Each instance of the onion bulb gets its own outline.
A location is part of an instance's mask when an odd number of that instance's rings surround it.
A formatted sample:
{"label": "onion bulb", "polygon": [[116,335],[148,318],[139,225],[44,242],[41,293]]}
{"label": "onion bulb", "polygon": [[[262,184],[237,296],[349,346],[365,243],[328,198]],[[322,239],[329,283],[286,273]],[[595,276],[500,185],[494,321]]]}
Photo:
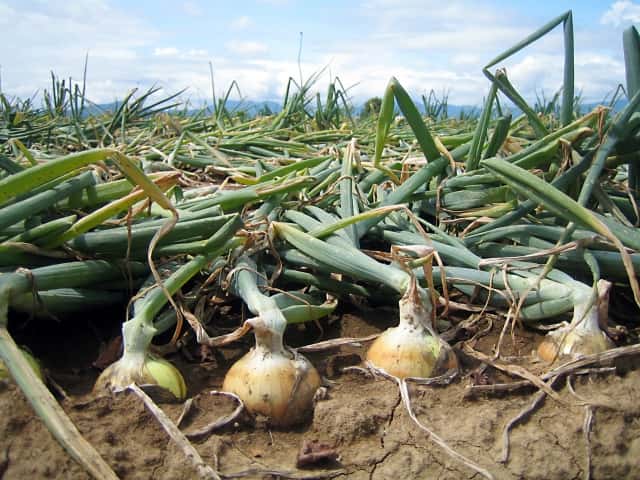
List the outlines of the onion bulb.
{"label": "onion bulb", "polygon": [[186,396],[186,384],[178,369],[169,362],[150,353],[148,349],[156,330],[149,320],[145,320],[147,311],[143,308],[142,313],[124,323],[122,329],[123,334],[124,350],[121,358],[105,369],[98,378],[94,387],[94,391],[115,391],[123,389],[133,383],[140,385],[156,385],[165,389],[175,396],[177,400],[183,400]]}
{"label": "onion bulb", "polygon": [[171,392],[178,400],[182,400],[186,397],[187,391],[186,384],[179,370],[168,361],[148,353],[125,354],[120,359],[105,369],[99,377],[94,387],[95,391],[107,390],[111,391],[124,388],[133,383],[140,385],[157,385]]}
{"label": "onion bulb", "polygon": [[321,383],[320,377],[317,371],[305,357],[285,347],[282,339],[286,321],[279,310],[264,311],[262,316],[246,320],[254,329],[256,346],[233,365],[225,377],[222,389],[235,394],[243,401],[248,412],[253,415],[260,415],[266,417],[270,425],[283,427],[302,422],[312,414],[314,396]]}
{"label": "onion bulb", "polygon": [[366,359],[374,367],[381,370],[385,373],[400,379],[409,377],[426,378],[438,375],[449,369],[457,368],[457,359],[450,346],[440,338],[431,326],[431,302],[423,289],[416,285],[415,279],[412,275],[409,287],[399,302],[399,326],[388,329],[377,338],[367,352]]}
{"label": "onion bulb", "polygon": [[590,296],[580,295],[575,303],[572,322],[547,334],[539,346],[537,351],[540,358],[549,363],[563,357],[574,358],[585,355],[600,353],[616,346],[600,328],[600,322],[606,322],[608,318],[608,306],[611,283],[600,279],[597,284],[598,295],[596,301],[592,301]]}

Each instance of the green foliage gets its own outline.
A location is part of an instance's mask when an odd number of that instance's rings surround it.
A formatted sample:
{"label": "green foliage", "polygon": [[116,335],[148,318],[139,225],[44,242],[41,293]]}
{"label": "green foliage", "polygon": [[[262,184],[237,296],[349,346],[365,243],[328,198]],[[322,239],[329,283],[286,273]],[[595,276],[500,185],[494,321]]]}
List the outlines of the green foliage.
{"label": "green foliage", "polygon": [[448,117],[448,102],[449,92],[444,90],[439,98],[433,89],[431,89],[428,95],[423,94],[421,97],[424,109],[425,115],[434,120],[446,120]]}
{"label": "green foliage", "polygon": [[364,118],[377,117],[380,112],[382,104],[382,99],[379,97],[372,97],[365,102],[361,113],[361,117]]}

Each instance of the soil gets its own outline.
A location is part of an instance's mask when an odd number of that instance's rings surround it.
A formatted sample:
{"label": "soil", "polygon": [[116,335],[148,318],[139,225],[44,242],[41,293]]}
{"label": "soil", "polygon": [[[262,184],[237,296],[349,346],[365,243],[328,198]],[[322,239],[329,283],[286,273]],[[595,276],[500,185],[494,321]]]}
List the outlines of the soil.
{"label": "soil", "polygon": [[[591,372],[572,376],[573,394],[566,385],[558,387],[560,401],[548,398],[511,432],[509,459],[501,464],[504,425],[532,402],[537,391],[530,387],[513,392],[476,396],[465,395],[469,385],[502,382],[509,379],[491,368],[479,369],[477,362],[458,351],[463,373],[448,386],[410,386],[412,406],[417,418],[458,452],[491,472],[496,479],[616,479],[640,477],[640,361],[635,358],[617,363],[615,371]],[[240,419],[207,437],[192,441],[202,457],[225,478],[469,479],[482,477],[444,452],[408,416],[395,383],[341,367],[357,364],[364,352],[364,348],[344,347],[308,356],[326,379],[326,395],[318,401],[309,423],[290,430],[272,429]],[[86,323],[51,324],[46,344],[35,341],[44,335],[35,336],[29,327],[12,331],[20,343],[26,343],[42,360],[50,375],[70,396],[60,401],[77,427],[122,479],[196,479],[198,474],[134,393],[95,397],[90,392],[98,371],[90,366],[101,341],[114,331],[114,326],[96,328]],[[0,381],[0,479],[48,478],[81,479],[90,478],[56,443],[12,382]],[[168,357],[181,369],[198,408],[182,428],[187,433],[232,412],[236,405],[229,397],[208,395],[210,391],[219,389],[228,366],[246,350],[248,343],[200,361],[178,354]],[[374,311],[344,311],[323,325],[325,337],[358,337],[376,333],[394,320],[394,310],[378,309]],[[519,327],[504,340],[502,356],[539,374],[547,367],[536,362],[532,352],[542,336]],[[287,338],[292,345],[314,342],[321,332],[314,325],[294,331]],[[497,320],[490,331],[473,346],[479,351],[491,354],[502,326]],[[295,466],[302,447],[320,453],[302,469]],[[175,422],[183,410],[180,404],[163,403],[162,408]],[[585,421],[587,409],[593,412],[587,443]]]}

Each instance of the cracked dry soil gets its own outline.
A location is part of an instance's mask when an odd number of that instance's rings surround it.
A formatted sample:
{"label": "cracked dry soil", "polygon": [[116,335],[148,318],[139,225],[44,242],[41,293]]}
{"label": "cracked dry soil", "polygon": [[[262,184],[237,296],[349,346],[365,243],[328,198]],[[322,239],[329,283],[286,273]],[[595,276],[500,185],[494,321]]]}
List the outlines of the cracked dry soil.
{"label": "cracked dry soil", "polygon": [[[293,430],[281,431],[242,423],[230,425],[205,439],[193,441],[203,459],[230,478],[457,479],[480,479],[479,475],[450,457],[411,421],[401,401],[397,386],[388,380],[372,379],[355,372],[341,373],[339,365],[352,363],[364,350],[348,347],[309,356],[330,383],[327,397],[317,403],[312,420]],[[531,388],[513,393],[469,398],[464,395],[476,365],[462,357],[463,375],[445,387],[414,387],[410,388],[414,411],[419,419],[456,450],[491,472],[496,479],[586,479],[587,445],[584,430],[585,409],[565,385],[558,390],[565,404],[548,398],[530,417],[511,431],[509,460],[500,464],[504,425],[531,402],[536,392]],[[52,375],[72,396],[61,403],[82,433],[122,479],[197,479],[195,471],[134,394],[94,399],[87,396],[97,373],[90,370],[91,358],[65,353],[65,343],[78,340],[60,337],[58,353],[37,351]],[[640,359],[631,359],[619,364],[617,372],[574,376],[573,388],[580,399],[595,403],[609,403],[609,407],[594,407],[590,435],[591,479],[640,478]],[[0,385],[0,479],[46,478],[85,479],[89,476],[58,446],[12,383],[4,381]],[[243,352],[239,347],[217,362],[189,363],[177,356],[172,358],[185,376],[198,407],[184,431],[191,431],[233,411],[235,406],[229,398],[205,394],[210,390],[219,388],[228,365]],[[303,441],[317,441],[333,447],[339,455],[339,461],[296,469],[296,458]],[[369,324],[357,316],[345,314],[336,336],[365,336],[380,328],[379,322]],[[531,366],[530,351],[541,338],[526,331],[527,342],[507,341],[505,355],[522,357],[526,366]],[[476,345],[477,349],[489,354],[501,325],[495,325],[494,332]],[[181,414],[182,405],[162,404],[163,408],[174,421]],[[76,362],[73,368],[54,359],[69,354]],[[484,372],[491,382],[506,380],[490,369]],[[87,364],[78,367],[78,356]]]}

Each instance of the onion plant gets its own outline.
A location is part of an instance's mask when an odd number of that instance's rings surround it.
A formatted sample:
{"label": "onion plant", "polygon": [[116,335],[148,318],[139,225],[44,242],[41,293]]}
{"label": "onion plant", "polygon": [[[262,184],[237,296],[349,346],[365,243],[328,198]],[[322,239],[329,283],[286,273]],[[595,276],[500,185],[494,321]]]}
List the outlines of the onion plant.
{"label": "onion plant", "polygon": [[448,370],[457,368],[457,359],[449,346],[436,332],[432,323],[433,306],[429,292],[418,286],[413,274],[397,266],[380,264],[357,249],[343,245],[341,249],[337,249],[325,242],[284,223],[274,222],[272,226],[277,235],[293,245],[303,253],[334,270],[335,272],[345,274],[357,279],[385,285],[397,292],[402,296],[399,302],[399,325],[386,331],[376,340],[367,353],[367,360],[375,367],[397,378],[417,377],[421,378],[436,376]]}
{"label": "onion plant", "polygon": [[231,291],[245,301],[249,309],[255,316],[245,321],[245,325],[253,329],[256,343],[255,347],[233,365],[226,375],[223,385],[223,390],[234,393],[240,397],[251,414],[265,416],[271,425],[284,427],[306,420],[311,415],[314,396],[320,385],[320,376],[311,363],[302,355],[284,345],[283,338],[287,320],[275,300],[260,291],[255,263],[245,255],[236,264],[232,277]]}
{"label": "onion plant", "polygon": [[[158,285],[146,292],[141,292],[142,299],[135,304],[134,316],[123,324],[122,330],[124,349],[122,357],[102,372],[95,385],[95,390],[120,390],[132,383],[157,385],[171,392],[177,399],[182,400],[186,395],[186,385],[179,371],[168,362],[157,357],[150,352],[149,347],[158,330],[154,325],[154,318],[168,301],[165,293]],[[164,281],[164,285],[169,294],[173,295],[196,274],[219,256],[233,246],[235,242],[228,243],[242,224],[240,217],[236,216],[231,219],[207,241],[201,253],[181,266]]]}
{"label": "onion plant", "polygon": [[[118,478],[94,449],[80,434],[42,382],[22,352],[15,344],[7,329],[9,307],[15,297],[33,291],[34,285],[43,290],[64,286],[69,288],[76,287],[91,286],[106,280],[122,278],[124,271],[121,266],[102,261],[87,261],[62,264],[26,271],[19,270],[13,273],[0,275],[0,358],[40,418],[69,454],[97,478]],[[140,271],[140,267],[131,264],[129,268]],[[147,267],[141,266],[143,272]]]}

